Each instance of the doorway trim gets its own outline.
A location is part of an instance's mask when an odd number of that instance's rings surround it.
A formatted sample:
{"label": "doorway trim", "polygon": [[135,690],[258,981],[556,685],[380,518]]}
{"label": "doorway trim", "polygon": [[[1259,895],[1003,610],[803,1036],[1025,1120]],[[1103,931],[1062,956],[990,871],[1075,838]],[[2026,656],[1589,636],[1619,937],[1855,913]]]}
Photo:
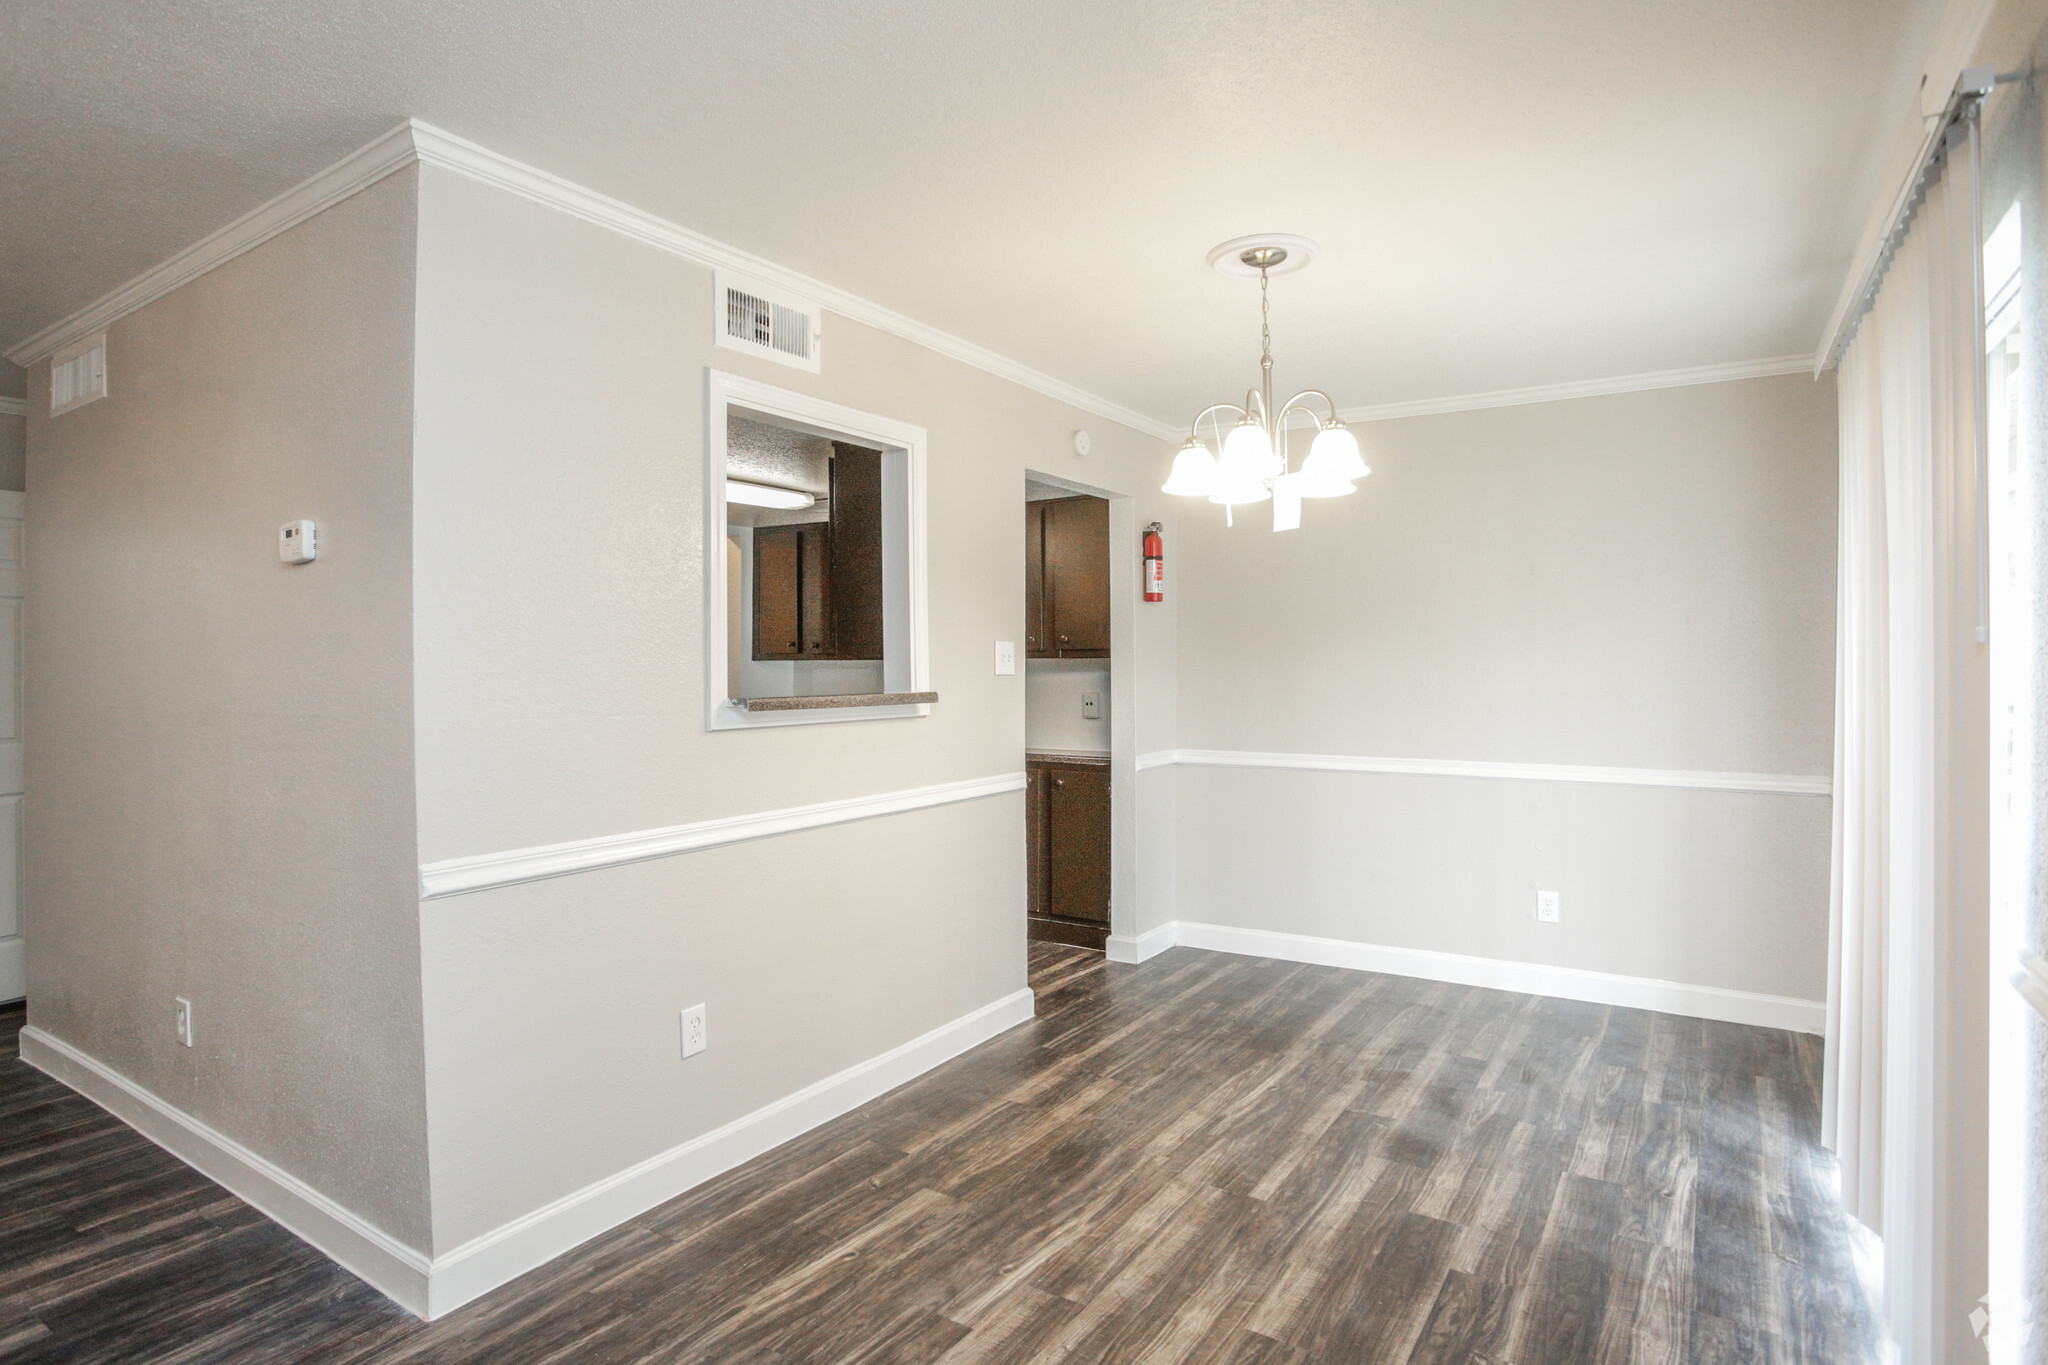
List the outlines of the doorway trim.
{"label": "doorway trim", "polygon": [[1138,868],[1139,792],[1137,779],[1137,674],[1136,605],[1141,577],[1135,496],[1026,465],[1023,472],[1024,481],[1100,498],[1109,504],[1110,675],[1111,867],[1111,921],[1105,953],[1113,961],[1133,961],[1137,958],[1119,952],[1119,946],[1136,939],[1138,916]]}

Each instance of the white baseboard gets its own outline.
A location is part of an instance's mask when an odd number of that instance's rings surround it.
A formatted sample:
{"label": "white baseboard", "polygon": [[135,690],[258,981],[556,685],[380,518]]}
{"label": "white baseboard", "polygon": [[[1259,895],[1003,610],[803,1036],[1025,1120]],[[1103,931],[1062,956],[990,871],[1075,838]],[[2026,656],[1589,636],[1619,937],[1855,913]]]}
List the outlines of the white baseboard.
{"label": "white baseboard", "polygon": [[1583,970],[1228,926],[1176,921],[1146,938],[1171,930],[1175,944],[1201,949],[1398,975],[1785,1030],[1820,1034],[1825,1028],[1825,1002]]}
{"label": "white baseboard", "polygon": [[429,1307],[429,1259],[424,1253],[401,1242],[256,1153],[181,1110],[69,1044],[30,1025],[20,1035],[22,1060],[81,1094],[287,1228],[411,1312],[422,1315]]}
{"label": "white baseboard", "polygon": [[1123,963],[1141,963],[1176,945],[1175,924],[1169,923],[1135,937],[1128,937],[1112,935],[1106,940],[1105,949],[1107,958],[1111,961]]}
{"label": "white baseboard", "polygon": [[1034,1016],[1034,995],[1027,987],[705,1134],[585,1187],[430,1260],[238,1143],[165,1102],[77,1049],[31,1026],[22,1032],[22,1059],[80,1093],[282,1224],[410,1311],[428,1318],[439,1317],[609,1229],[869,1101]]}
{"label": "white baseboard", "polygon": [[440,1316],[605,1231],[882,1094],[1034,1016],[1034,995],[1027,987],[891,1050],[829,1077],[739,1119],[574,1192],[434,1259],[427,1317]]}

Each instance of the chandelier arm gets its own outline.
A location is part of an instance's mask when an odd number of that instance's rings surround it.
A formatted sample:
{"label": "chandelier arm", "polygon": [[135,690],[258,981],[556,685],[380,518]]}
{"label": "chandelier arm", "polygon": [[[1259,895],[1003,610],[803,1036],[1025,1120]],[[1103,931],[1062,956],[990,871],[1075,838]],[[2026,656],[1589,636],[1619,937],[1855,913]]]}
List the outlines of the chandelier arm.
{"label": "chandelier arm", "polygon": [[[1224,411],[1236,413],[1242,418],[1249,415],[1245,409],[1229,403],[1217,403],[1203,409],[1191,423],[1191,439],[1199,439],[1199,424],[1213,413]],[[1220,443],[1221,433],[1219,428],[1218,437]]]}
{"label": "chandelier arm", "polygon": [[[1322,399],[1329,409],[1327,421],[1335,421],[1337,417],[1337,410],[1333,399],[1324,391],[1317,389],[1306,389],[1289,398],[1281,410],[1283,420],[1287,412],[1299,406],[1304,411],[1313,414],[1313,410],[1300,401],[1312,396]],[[1318,425],[1324,425],[1324,421],[1319,420]]]}
{"label": "chandelier arm", "polygon": [[1275,445],[1281,452],[1284,464],[1291,469],[1291,433],[1286,419],[1292,411],[1299,410],[1311,416],[1319,430],[1326,425],[1325,421],[1315,413],[1312,407],[1301,401],[1312,396],[1321,398],[1330,410],[1329,422],[1334,423],[1336,419],[1336,409],[1333,401],[1326,392],[1315,389],[1304,390],[1289,398],[1281,408],[1274,424],[1279,438]]}

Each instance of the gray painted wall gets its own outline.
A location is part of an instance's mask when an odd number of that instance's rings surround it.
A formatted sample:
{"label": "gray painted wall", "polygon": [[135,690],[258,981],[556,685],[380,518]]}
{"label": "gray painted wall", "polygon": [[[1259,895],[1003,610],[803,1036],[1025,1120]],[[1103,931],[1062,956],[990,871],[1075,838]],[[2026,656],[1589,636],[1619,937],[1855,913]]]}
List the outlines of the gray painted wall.
{"label": "gray painted wall", "polygon": [[[1384,422],[1360,430],[1372,474],[1352,497],[1307,506],[1302,531],[1275,536],[1261,508],[1226,532],[1220,515],[1183,518],[1179,747],[1813,775],[1831,773],[1836,451],[1833,383],[1792,376]],[[1829,804],[1821,798],[1401,776],[1179,768],[1180,918],[1550,964],[1817,999],[1825,993]],[[1528,915],[1535,885],[1563,892],[1563,923],[1539,926]]]}
{"label": "gray painted wall", "polygon": [[[411,500],[415,175],[391,177],[113,325],[108,334],[110,397],[51,420],[46,365],[32,375],[26,621],[26,931],[30,946],[30,1021],[266,1157],[398,1238],[423,1246],[428,1228],[411,719]],[[313,566],[285,567],[276,557],[277,526],[300,516],[319,521],[321,553]],[[172,999],[194,1003],[196,1046],[173,1042]]]}
{"label": "gray painted wall", "polygon": [[[1166,446],[835,315],[827,318],[824,374],[815,376],[713,346],[710,271],[530,202],[429,167],[421,176],[416,499],[419,848],[432,861],[1022,770],[1025,676],[994,676],[991,642],[1023,639],[1023,534],[1019,492],[1027,463],[1139,497],[1139,522],[1165,517]],[[422,905],[435,1248],[438,1252],[1024,987],[1023,800],[1010,795]],[[707,734],[701,714],[701,468],[706,367],[739,373],[928,428],[932,675],[940,700],[929,718]],[[1173,731],[1171,610],[1141,615],[1135,668],[1139,747],[1167,746]],[[706,1002],[712,1046],[686,1064],[678,1058],[677,1010]],[[1133,837],[1171,840],[1170,806]],[[1095,436],[1093,457],[1075,461],[1070,434],[1083,425]]]}

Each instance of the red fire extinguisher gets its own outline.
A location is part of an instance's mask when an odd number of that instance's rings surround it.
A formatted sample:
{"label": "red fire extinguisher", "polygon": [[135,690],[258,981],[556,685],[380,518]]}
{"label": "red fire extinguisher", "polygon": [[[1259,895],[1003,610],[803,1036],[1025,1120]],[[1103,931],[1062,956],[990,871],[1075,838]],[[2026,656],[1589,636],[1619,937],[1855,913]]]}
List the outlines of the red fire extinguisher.
{"label": "red fire extinguisher", "polygon": [[1148,524],[1143,539],[1144,579],[1144,602],[1162,602],[1164,597],[1163,592],[1164,585],[1162,524],[1156,521]]}

